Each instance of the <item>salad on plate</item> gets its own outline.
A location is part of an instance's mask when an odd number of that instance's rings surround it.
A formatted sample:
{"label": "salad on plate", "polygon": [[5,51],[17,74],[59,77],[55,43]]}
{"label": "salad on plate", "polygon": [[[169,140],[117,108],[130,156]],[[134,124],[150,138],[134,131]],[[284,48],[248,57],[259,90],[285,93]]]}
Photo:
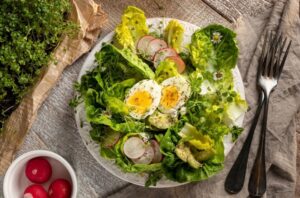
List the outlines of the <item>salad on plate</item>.
{"label": "salad on plate", "polygon": [[204,180],[220,171],[223,167],[225,155],[224,150],[224,136],[230,137],[233,142],[243,129],[234,123],[247,109],[247,103],[235,89],[232,70],[236,67],[238,52],[235,38],[236,34],[231,30],[221,25],[213,24],[195,31],[191,36],[188,44],[184,44],[184,35],[185,29],[178,20],[170,20],[165,27],[160,26],[156,31],[148,25],[143,11],[130,5],[125,10],[120,23],[116,27],[112,41],[103,43],[101,49],[95,55],[95,66],[84,74],[75,87],[78,93],[73,101],[72,105],[84,104],[85,117],[91,128],[89,133],[92,140],[99,144],[101,157],[112,161],[125,173],[136,173],[147,176],[145,186],[153,186],[162,178],[182,183]]}

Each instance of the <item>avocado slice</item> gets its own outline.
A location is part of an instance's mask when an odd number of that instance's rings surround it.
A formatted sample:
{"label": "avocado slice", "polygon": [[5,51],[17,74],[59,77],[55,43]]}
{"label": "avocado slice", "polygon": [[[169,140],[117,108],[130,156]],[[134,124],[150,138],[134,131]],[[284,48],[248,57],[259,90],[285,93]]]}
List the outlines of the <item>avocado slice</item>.
{"label": "avocado slice", "polygon": [[191,151],[190,148],[183,143],[179,143],[176,147],[175,151],[176,155],[183,161],[186,162],[192,167],[196,169],[200,168],[202,165],[201,163],[196,160]]}
{"label": "avocado slice", "polygon": [[151,115],[149,116],[148,120],[151,125],[159,129],[167,129],[176,123],[178,119],[177,118],[177,117],[170,114],[164,114],[158,111],[156,111]]}

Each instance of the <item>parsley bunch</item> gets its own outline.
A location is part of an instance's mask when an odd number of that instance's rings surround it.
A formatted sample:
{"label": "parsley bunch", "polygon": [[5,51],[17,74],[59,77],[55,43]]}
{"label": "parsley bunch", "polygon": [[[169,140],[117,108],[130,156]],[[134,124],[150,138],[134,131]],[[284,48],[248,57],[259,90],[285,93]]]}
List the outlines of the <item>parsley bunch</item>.
{"label": "parsley bunch", "polygon": [[47,65],[51,60],[51,53],[61,40],[63,34],[71,32],[77,26],[66,19],[71,8],[69,0],[1,0],[0,9],[0,133],[2,129],[4,122],[20,102],[22,98],[26,93],[28,89],[36,80],[43,66]]}

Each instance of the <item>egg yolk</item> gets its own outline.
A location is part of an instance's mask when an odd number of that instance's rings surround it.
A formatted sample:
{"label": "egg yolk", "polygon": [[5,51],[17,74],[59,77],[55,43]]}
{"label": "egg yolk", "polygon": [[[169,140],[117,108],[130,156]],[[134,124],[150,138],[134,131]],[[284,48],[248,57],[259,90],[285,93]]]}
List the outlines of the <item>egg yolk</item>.
{"label": "egg yolk", "polygon": [[169,109],[173,108],[177,105],[180,95],[180,94],[177,87],[175,86],[167,86],[163,88],[162,93],[161,101],[160,102],[163,107],[167,109]]}
{"label": "egg yolk", "polygon": [[148,92],[144,90],[139,90],[135,92],[130,96],[129,97],[127,101],[127,105],[136,113],[142,115],[149,109],[152,104],[153,100],[151,94]]}

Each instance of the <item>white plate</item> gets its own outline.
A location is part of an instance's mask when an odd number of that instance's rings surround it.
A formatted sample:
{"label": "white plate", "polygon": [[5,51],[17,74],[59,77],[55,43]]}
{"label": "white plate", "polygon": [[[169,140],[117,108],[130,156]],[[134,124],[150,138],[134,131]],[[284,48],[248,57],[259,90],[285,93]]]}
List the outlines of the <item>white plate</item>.
{"label": "white plate", "polygon": [[[78,129],[81,136],[87,148],[94,158],[108,171],[121,179],[126,181],[137,185],[144,186],[147,176],[146,174],[128,173],[122,172],[122,170],[115,164],[113,160],[108,160],[101,157],[99,152],[100,146],[90,138],[89,132],[91,128],[89,124],[86,120],[86,116],[83,103],[82,103],[76,107],[76,114],[75,116]],[[105,36],[100,38],[100,41],[93,49],[89,54],[84,63],[78,77],[78,82],[80,82],[81,77],[88,71],[93,69],[96,66],[95,61],[95,53],[101,49],[103,43],[112,41],[114,33],[113,31]],[[184,21],[178,20],[184,27],[185,30],[184,35],[183,47],[190,43],[191,37],[195,30],[199,29],[199,27],[190,23]],[[156,30],[162,31],[167,24],[170,18],[147,18],[147,24],[153,24],[149,31]],[[244,88],[242,79],[239,71],[236,66],[232,71],[233,72],[235,89],[239,92],[242,98],[245,98]],[[173,187],[185,184],[171,181],[163,177],[157,184],[154,188],[158,188]],[[225,156],[226,156],[232,147],[231,136],[227,136],[224,139],[225,152],[224,150]],[[242,126],[244,114],[235,121],[235,125]],[[162,26],[161,30],[159,30],[158,26]]]}

